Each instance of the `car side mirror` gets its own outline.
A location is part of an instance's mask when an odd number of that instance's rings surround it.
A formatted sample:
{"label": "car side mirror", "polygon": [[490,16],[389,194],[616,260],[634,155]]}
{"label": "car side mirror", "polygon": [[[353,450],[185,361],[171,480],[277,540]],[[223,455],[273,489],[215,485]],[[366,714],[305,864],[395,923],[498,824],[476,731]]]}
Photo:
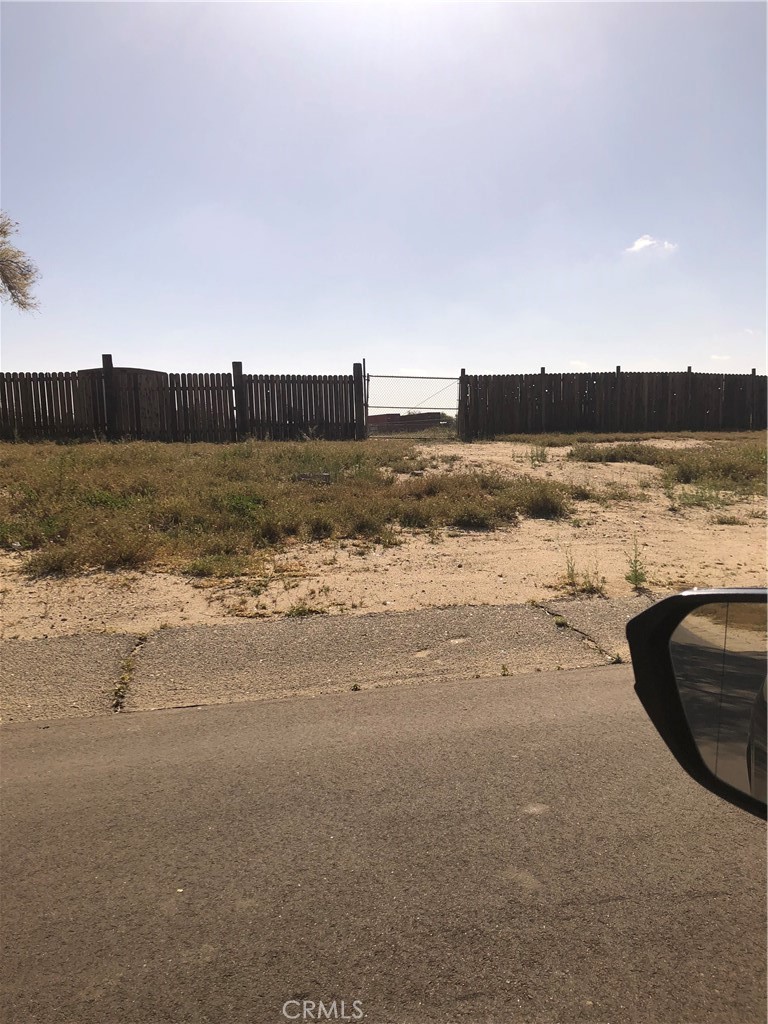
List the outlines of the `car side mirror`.
{"label": "car side mirror", "polygon": [[766,647],[766,601],[768,594],[765,590],[707,590],[686,592],[661,601],[627,623],[627,633],[635,675],[635,691],[653,723],[681,766],[700,784],[730,802],[758,816],[766,818],[766,673],[768,666]]}

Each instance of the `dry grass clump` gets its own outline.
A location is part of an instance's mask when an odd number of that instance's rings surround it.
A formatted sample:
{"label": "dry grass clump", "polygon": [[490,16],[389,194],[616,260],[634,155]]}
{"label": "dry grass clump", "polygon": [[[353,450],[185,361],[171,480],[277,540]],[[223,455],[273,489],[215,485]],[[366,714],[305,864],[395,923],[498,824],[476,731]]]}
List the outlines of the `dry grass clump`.
{"label": "dry grass clump", "polygon": [[575,444],[567,457],[572,460],[586,462],[621,463],[633,462],[662,468],[666,486],[695,484],[712,492],[727,491],[742,494],[764,494],[766,490],[766,448],[765,439],[761,436],[738,442],[728,441],[711,441],[694,447],[680,448],[665,448],[640,442],[620,443],[604,446],[592,442]]}
{"label": "dry grass clump", "polygon": [[295,540],[309,541],[358,537],[387,545],[399,543],[399,530],[446,528],[484,531],[515,523],[522,516],[556,519],[566,516],[578,488],[532,477],[470,472],[426,472],[441,464],[420,457],[411,440],[370,440],[364,443],[315,441],[274,443],[253,441],[229,445],[129,442],[117,444],[7,444],[0,446],[0,548],[29,552],[25,570],[33,576],[73,574],[88,568],[114,569],[164,565],[197,576],[234,576],[246,571],[263,550]]}

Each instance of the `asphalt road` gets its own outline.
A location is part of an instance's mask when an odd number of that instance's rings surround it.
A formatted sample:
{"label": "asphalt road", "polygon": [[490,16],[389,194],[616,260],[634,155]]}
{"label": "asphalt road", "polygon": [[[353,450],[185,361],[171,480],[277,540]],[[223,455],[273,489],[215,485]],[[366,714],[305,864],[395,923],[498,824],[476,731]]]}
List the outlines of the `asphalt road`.
{"label": "asphalt road", "polygon": [[2,931],[4,1020],[18,1024],[198,1024],[278,1024],[301,1018],[301,1001],[323,1006],[375,1024],[558,1022],[763,1023],[765,1015],[765,826],[698,788],[672,761],[634,698],[629,667],[614,666],[513,677],[445,682],[224,706],[8,725],[3,728]]}

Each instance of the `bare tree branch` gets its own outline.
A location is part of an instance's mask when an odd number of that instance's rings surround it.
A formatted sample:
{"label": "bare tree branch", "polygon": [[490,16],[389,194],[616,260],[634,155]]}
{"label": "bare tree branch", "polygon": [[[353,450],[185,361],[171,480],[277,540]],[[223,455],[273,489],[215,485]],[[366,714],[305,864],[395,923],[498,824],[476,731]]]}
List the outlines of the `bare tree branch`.
{"label": "bare tree branch", "polygon": [[0,301],[8,301],[22,311],[35,310],[38,304],[31,292],[39,277],[39,271],[33,262],[11,242],[11,236],[17,232],[19,226],[4,212],[0,210]]}

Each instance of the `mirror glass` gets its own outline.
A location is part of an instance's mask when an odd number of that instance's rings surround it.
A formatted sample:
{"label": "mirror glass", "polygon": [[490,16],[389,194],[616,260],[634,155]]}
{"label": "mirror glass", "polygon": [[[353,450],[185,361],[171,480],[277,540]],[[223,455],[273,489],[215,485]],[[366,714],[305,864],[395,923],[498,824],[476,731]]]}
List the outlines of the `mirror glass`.
{"label": "mirror glass", "polygon": [[766,800],[766,614],[766,603],[721,602],[705,604],[690,613],[675,630],[670,641],[670,651],[677,687],[694,740],[706,765],[718,779],[762,801]]}

